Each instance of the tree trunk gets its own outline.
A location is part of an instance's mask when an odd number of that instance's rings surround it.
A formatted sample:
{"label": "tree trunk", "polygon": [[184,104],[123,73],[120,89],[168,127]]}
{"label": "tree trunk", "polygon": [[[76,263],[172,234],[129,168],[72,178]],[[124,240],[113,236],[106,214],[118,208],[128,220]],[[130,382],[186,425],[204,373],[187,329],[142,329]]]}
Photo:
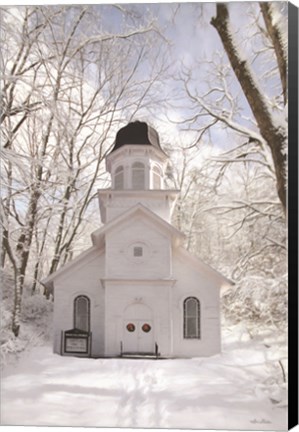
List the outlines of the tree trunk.
{"label": "tree trunk", "polygon": [[[5,267],[6,255],[6,249],[4,244],[4,240],[2,240],[1,257],[1,267],[3,268]],[[7,229],[3,229],[2,234],[2,239],[7,238],[8,238],[8,231]]]}
{"label": "tree trunk", "polygon": [[67,206],[65,205],[63,210],[60,216],[60,221],[58,226],[58,230],[56,235],[54,255],[51,264],[49,274],[50,274],[54,273],[57,269],[58,265],[60,261],[60,251],[64,226],[65,219],[67,210]]}
{"label": "tree trunk", "polygon": [[46,244],[47,234],[51,218],[51,214],[50,214],[47,221],[43,234],[41,245],[39,248],[38,237],[38,230],[36,226],[35,238],[36,237],[37,258],[34,269],[34,276],[33,283],[31,289],[31,295],[35,294],[39,274],[41,266],[41,256],[43,256],[43,252]]}
{"label": "tree trunk", "polygon": [[266,2],[260,2],[260,6],[268,33],[272,41],[276,56],[281,80],[284,99],[285,105],[287,101],[287,52],[286,48],[284,44],[283,36],[280,28],[278,24],[274,22],[273,15],[273,8],[276,6],[272,3]]}
{"label": "tree trunk", "polygon": [[16,251],[20,261],[20,272],[19,279],[21,294],[22,294],[25,277],[29,256],[33,236],[33,232],[36,222],[36,218],[38,202],[40,196],[40,192],[33,192],[31,196],[28,211],[26,218],[27,222],[20,236],[16,247]]}
{"label": "tree trunk", "polygon": [[32,287],[31,290],[31,295],[34,295],[36,291],[37,279],[39,271],[39,260],[37,260],[35,264],[34,270],[33,281]]}
{"label": "tree trunk", "polygon": [[21,276],[20,269],[16,269],[15,274],[15,280],[14,301],[13,311],[12,322],[12,332],[14,333],[15,337],[19,337],[20,325],[21,301],[22,295],[22,280]]}
{"label": "tree trunk", "polygon": [[274,164],[277,183],[277,192],[285,212],[286,210],[286,156],[285,152],[286,148],[286,131],[283,124],[276,124],[271,113],[267,102],[259,87],[257,80],[247,60],[243,59],[235,41],[230,27],[228,7],[225,3],[217,3],[217,13],[216,17],[212,18],[211,23],[216,29],[220,37],[231,65],[246,97],[250,107],[256,120],[261,134],[269,147],[270,147]]}

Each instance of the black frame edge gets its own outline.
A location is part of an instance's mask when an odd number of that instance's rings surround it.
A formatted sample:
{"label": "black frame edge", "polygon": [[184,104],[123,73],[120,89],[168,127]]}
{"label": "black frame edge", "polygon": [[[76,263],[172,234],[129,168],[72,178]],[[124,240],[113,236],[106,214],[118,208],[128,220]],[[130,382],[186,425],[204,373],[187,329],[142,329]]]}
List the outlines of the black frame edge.
{"label": "black frame edge", "polygon": [[288,388],[289,401],[288,416],[288,429],[295,427],[298,423],[298,8],[294,5],[288,2],[288,43],[289,59],[288,82],[289,104],[288,112],[289,124],[289,143],[288,172],[289,181],[288,184],[288,224],[289,238],[288,257],[289,269],[288,292],[288,349],[289,353],[288,358],[289,373]]}

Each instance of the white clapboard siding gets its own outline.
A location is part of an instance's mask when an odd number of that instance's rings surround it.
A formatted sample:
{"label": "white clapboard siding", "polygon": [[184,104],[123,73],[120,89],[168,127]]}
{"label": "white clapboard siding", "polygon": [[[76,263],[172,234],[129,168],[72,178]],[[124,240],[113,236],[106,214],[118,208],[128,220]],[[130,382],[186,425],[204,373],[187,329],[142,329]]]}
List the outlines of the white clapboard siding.
{"label": "white clapboard siding", "polygon": [[[170,277],[171,268],[171,249],[170,240],[168,236],[155,229],[152,225],[141,219],[137,219],[130,223],[130,221],[112,232],[106,235],[106,276],[111,278],[115,277],[120,278],[148,278],[153,279]],[[144,256],[139,259],[135,259],[132,252],[132,248],[136,244],[144,248]]]}

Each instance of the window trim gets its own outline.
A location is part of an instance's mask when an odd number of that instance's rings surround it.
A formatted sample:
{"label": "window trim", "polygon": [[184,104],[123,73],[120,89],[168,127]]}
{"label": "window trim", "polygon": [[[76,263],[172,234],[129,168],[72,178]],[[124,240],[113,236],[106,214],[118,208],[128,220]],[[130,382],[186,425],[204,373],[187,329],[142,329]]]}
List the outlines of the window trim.
{"label": "window trim", "polygon": [[[152,170],[152,185],[153,189],[158,190],[160,190],[162,187],[162,172],[159,166],[154,166]],[[159,182],[159,183],[158,187],[155,187],[155,180],[158,180]]]}
{"label": "window trim", "polygon": [[[146,189],[146,167],[144,163],[140,161],[136,161],[132,163],[131,170],[131,188],[134,190],[142,190]],[[137,188],[134,184],[134,172],[142,172],[143,174],[143,184],[141,185],[136,185],[138,186]]]}
{"label": "window trim", "polygon": [[[125,177],[124,172],[124,166],[122,165],[120,165],[115,169],[114,174],[114,189],[117,190],[124,190]],[[116,187],[116,177],[118,176],[122,176],[122,180],[121,185],[123,187]]]}
{"label": "window trim", "polygon": [[[90,298],[85,295],[79,295],[74,298],[73,306],[74,308],[73,315],[74,329],[77,329],[83,331],[90,332]],[[77,303],[80,298],[82,298],[86,300],[87,306],[87,330],[80,329],[77,327],[76,326],[78,318],[77,317]]]}
{"label": "window trim", "polygon": [[[183,305],[183,335],[184,339],[201,339],[201,311],[200,302],[197,298],[193,296],[189,296],[184,300]],[[196,323],[196,335],[194,336],[189,336],[187,333],[187,318],[194,318]],[[189,300],[194,300],[196,303],[196,315],[193,317],[188,317],[187,312],[187,304]]]}

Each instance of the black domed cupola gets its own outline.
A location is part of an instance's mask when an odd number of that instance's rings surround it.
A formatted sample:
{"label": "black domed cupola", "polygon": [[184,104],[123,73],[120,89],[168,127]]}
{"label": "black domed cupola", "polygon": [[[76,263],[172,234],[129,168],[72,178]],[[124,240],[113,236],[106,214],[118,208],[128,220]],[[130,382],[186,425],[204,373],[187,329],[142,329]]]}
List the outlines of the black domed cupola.
{"label": "black domed cupola", "polygon": [[119,130],[117,134],[112,152],[116,150],[125,145],[151,145],[161,150],[159,140],[159,136],[156,130],[151,127],[147,123],[139,121],[135,121],[130,123],[124,127]]}
{"label": "black domed cupola", "polygon": [[111,173],[112,187],[113,190],[161,190],[164,186],[164,174],[168,157],[161,148],[157,131],[145,122],[137,121],[129,123],[117,132],[112,151],[106,156],[106,163],[107,171]]}

